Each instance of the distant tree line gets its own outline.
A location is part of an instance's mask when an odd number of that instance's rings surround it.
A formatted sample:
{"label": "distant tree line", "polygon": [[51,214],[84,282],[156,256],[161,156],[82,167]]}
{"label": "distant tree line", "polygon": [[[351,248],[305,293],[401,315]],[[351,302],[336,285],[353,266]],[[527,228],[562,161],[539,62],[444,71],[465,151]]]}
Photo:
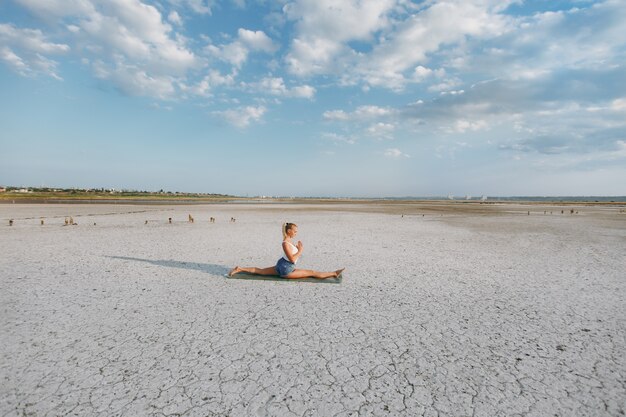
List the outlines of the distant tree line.
{"label": "distant tree line", "polygon": [[99,188],[67,188],[45,187],[28,187],[6,186],[1,188],[5,188],[7,192],[23,190],[26,190],[32,193],[60,193],[73,195],[82,194],[114,194],[124,196],[144,195],[142,196],[159,195],[181,196],[192,197],[232,197],[231,195],[227,195],[214,193],[192,193],[175,191],[175,192],[162,190],[156,191],[138,190],[126,189],[119,190],[111,188],[109,189],[103,187]]}

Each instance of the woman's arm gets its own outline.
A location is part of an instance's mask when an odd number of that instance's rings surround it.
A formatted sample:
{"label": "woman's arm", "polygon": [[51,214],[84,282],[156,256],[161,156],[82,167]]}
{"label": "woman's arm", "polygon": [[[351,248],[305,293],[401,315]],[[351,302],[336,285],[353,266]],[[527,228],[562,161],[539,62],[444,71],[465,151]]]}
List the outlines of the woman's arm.
{"label": "woman's arm", "polygon": [[285,241],[284,241],[282,245],[283,245],[283,250],[286,256],[291,263],[296,263],[297,259],[301,256],[303,250],[303,246],[300,240],[298,243],[296,246],[298,248],[298,252],[295,254],[291,254],[291,250],[288,247],[289,243]]}

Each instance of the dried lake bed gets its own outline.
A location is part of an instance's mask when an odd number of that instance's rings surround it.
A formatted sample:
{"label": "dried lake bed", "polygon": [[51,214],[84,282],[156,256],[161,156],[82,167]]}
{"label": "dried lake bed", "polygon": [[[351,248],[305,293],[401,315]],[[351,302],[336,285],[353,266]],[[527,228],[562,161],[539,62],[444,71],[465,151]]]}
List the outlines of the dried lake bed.
{"label": "dried lake bed", "polygon": [[[118,204],[0,204],[0,305],[0,415],[203,416],[219,415],[334,416],[368,415],[445,416],[621,416],[626,412],[626,214],[619,206],[500,204],[491,206],[411,203],[128,205]],[[234,266],[271,266],[281,254],[281,223],[297,222],[305,250],[298,267],[325,270],[347,267],[341,285],[286,281],[230,280],[223,275]],[[77,225],[64,225],[70,215]]]}

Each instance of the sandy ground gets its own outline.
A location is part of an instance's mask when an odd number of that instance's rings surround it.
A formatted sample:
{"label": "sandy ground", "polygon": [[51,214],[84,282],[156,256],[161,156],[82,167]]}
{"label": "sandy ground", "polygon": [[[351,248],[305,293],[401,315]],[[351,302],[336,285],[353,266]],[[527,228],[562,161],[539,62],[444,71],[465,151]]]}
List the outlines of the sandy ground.
{"label": "sandy ground", "polygon": [[[239,205],[157,206],[119,205],[7,205],[0,205],[0,416],[210,416],[214,415],[339,416],[359,415],[456,416],[624,416],[626,409],[626,215],[617,208],[575,207],[579,214],[560,214],[561,206],[502,205],[483,210],[427,210],[424,206],[336,205]],[[228,279],[223,276],[233,265],[271,266],[280,255],[280,226],[283,221],[297,222],[305,249],[299,267],[327,270],[346,267],[342,285]],[[72,215],[78,226],[63,226],[64,217]],[[195,217],[195,224],[186,222],[189,213]]]}

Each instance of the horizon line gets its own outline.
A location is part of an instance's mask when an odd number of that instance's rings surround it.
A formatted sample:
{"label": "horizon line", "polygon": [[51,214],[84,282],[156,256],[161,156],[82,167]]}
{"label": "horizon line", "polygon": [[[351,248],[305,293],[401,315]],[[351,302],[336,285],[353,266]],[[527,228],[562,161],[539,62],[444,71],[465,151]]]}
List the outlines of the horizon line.
{"label": "horizon line", "polygon": [[218,196],[234,198],[265,199],[338,199],[365,200],[384,200],[388,199],[401,200],[438,200],[461,201],[475,201],[483,199],[564,199],[583,198],[587,199],[598,198],[606,199],[611,198],[617,198],[626,200],[626,195],[582,195],[566,194],[560,195],[556,194],[544,195],[490,195],[484,194],[475,197],[470,195],[460,195],[457,197],[451,194],[445,195],[413,195],[391,196],[348,196],[310,195],[306,196],[300,195],[267,195],[259,194],[251,196],[247,194],[243,195],[189,191],[174,191],[161,189],[156,191],[123,188],[119,189],[112,187],[92,187],[88,188],[80,187],[29,186],[19,186],[7,185],[0,188],[26,190],[51,189],[57,192],[68,190],[81,191],[85,192],[102,190],[112,193],[139,193],[162,194],[172,194]]}

